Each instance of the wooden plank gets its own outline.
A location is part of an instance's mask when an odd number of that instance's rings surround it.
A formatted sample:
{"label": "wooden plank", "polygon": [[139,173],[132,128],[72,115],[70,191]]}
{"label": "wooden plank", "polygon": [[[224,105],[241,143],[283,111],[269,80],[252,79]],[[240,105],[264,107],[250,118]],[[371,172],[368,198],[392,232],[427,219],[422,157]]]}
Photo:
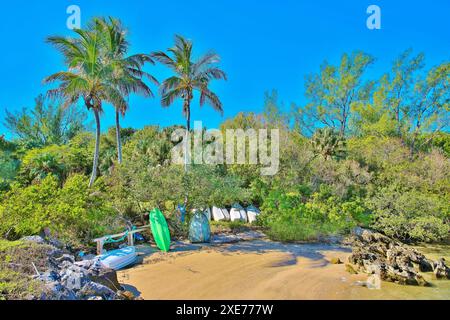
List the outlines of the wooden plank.
{"label": "wooden plank", "polygon": [[149,229],[150,225],[147,225],[131,231],[113,235],[99,238],[93,240],[93,242],[96,242],[103,241],[110,238],[118,238],[122,237],[127,234],[132,235],[138,232],[140,232],[145,231],[148,227]]}

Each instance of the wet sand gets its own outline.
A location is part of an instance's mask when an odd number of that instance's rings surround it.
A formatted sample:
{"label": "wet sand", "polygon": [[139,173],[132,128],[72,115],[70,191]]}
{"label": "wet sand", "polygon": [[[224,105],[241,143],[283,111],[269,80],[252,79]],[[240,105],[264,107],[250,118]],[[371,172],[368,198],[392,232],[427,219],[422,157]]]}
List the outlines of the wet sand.
{"label": "wet sand", "polygon": [[130,269],[119,272],[119,280],[127,290],[133,291],[145,299],[153,300],[190,299],[198,300],[209,299],[213,300],[270,299],[279,300],[304,299],[450,299],[450,281],[436,281],[431,279],[431,275],[425,275],[435,286],[429,288],[405,286],[382,282],[381,289],[370,289],[359,286],[354,282],[367,280],[367,275],[352,275],[346,272],[344,264],[330,264],[331,258],[339,258],[344,262],[351,253],[350,248],[319,244],[282,244],[268,241],[258,240],[216,247],[180,246],[173,252],[166,254],[155,252],[147,256],[142,263]]}

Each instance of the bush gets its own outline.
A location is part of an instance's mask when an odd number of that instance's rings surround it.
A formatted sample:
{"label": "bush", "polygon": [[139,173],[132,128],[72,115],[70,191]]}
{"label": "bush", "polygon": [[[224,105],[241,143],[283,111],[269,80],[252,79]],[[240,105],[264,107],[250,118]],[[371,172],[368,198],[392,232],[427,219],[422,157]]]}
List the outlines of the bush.
{"label": "bush", "polygon": [[286,193],[280,190],[273,190],[266,199],[262,208],[262,214],[259,221],[262,225],[268,228],[268,234],[273,240],[292,241],[299,241],[316,239],[323,235],[343,234],[348,232],[357,225],[367,226],[369,224],[371,217],[368,209],[364,207],[362,199],[356,198],[344,201],[338,197],[334,196],[331,188],[323,185],[318,192],[311,194],[310,189],[305,186],[299,188],[298,191]]}
{"label": "bush", "polygon": [[114,227],[113,219],[117,216],[103,196],[104,187],[100,179],[93,190],[88,189],[88,179],[80,175],[71,176],[61,188],[58,180],[54,175],[49,175],[37,184],[22,188],[18,185],[13,185],[11,190],[6,195],[0,206],[0,219],[2,223],[0,227],[0,233],[10,239],[17,239],[24,236],[39,234],[44,228],[48,227],[62,239],[73,243],[88,242],[93,237],[104,234]]}
{"label": "bush", "polygon": [[23,158],[20,173],[20,179],[23,184],[27,184],[39,182],[49,175],[56,176],[61,184],[71,173],[77,173],[86,174],[90,169],[91,156],[87,154],[86,149],[70,145],[61,146],[53,145],[39,149],[33,149],[27,152]]}
{"label": "bush", "polygon": [[449,220],[450,216],[450,212],[448,203],[449,199],[440,195],[428,194],[413,190],[402,190],[395,186],[381,188],[369,202],[374,213],[374,228],[384,233],[389,236],[394,237],[403,241],[413,242],[420,241],[431,242],[444,240],[450,231]]}

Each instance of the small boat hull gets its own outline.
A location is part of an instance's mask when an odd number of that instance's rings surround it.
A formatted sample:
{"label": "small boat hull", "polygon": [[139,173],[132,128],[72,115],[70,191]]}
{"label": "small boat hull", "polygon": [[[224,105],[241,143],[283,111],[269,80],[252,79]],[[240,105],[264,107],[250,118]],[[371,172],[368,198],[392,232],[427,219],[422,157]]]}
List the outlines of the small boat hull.
{"label": "small boat hull", "polygon": [[119,270],[124,268],[135,263],[137,259],[137,253],[135,247],[126,247],[124,248],[110,251],[98,257],[99,262],[104,266],[111,269],[115,270]]}

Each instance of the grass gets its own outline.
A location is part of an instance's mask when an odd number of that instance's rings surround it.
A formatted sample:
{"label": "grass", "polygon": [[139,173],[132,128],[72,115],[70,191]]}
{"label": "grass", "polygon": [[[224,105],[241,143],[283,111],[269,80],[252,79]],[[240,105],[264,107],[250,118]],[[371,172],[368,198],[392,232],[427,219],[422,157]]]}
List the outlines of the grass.
{"label": "grass", "polygon": [[337,226],[330,223],[318,225],[314,224],[310,224],[301,222],[283,221],[277,221],[269,224],[268,228],[266,232],[267,236],[273,241],[288,242],[309,242],[318,241],[321,237],[326,236],[335,235],[344,233],[343,229]]}
{"label": "grass", "polygon": [[211,221],[210,225],[211,227],[211,232],[216,234],[219,233],[236,233],[243,232],[255,229],[256,227],[252,225],[239,221],[232,221],[234,222],[226,221]]}
{"label": "grass", "polygon": [[31,297],[39,297],[43,289],[42,284],[35,280],[31,279],[31,275],[36,274],[32,263],[34,263],[38,269],[42,271],[46,269],[48,246],[19,241],[12,241],[0,240],[0,300],[15,300],[28,299]]}

